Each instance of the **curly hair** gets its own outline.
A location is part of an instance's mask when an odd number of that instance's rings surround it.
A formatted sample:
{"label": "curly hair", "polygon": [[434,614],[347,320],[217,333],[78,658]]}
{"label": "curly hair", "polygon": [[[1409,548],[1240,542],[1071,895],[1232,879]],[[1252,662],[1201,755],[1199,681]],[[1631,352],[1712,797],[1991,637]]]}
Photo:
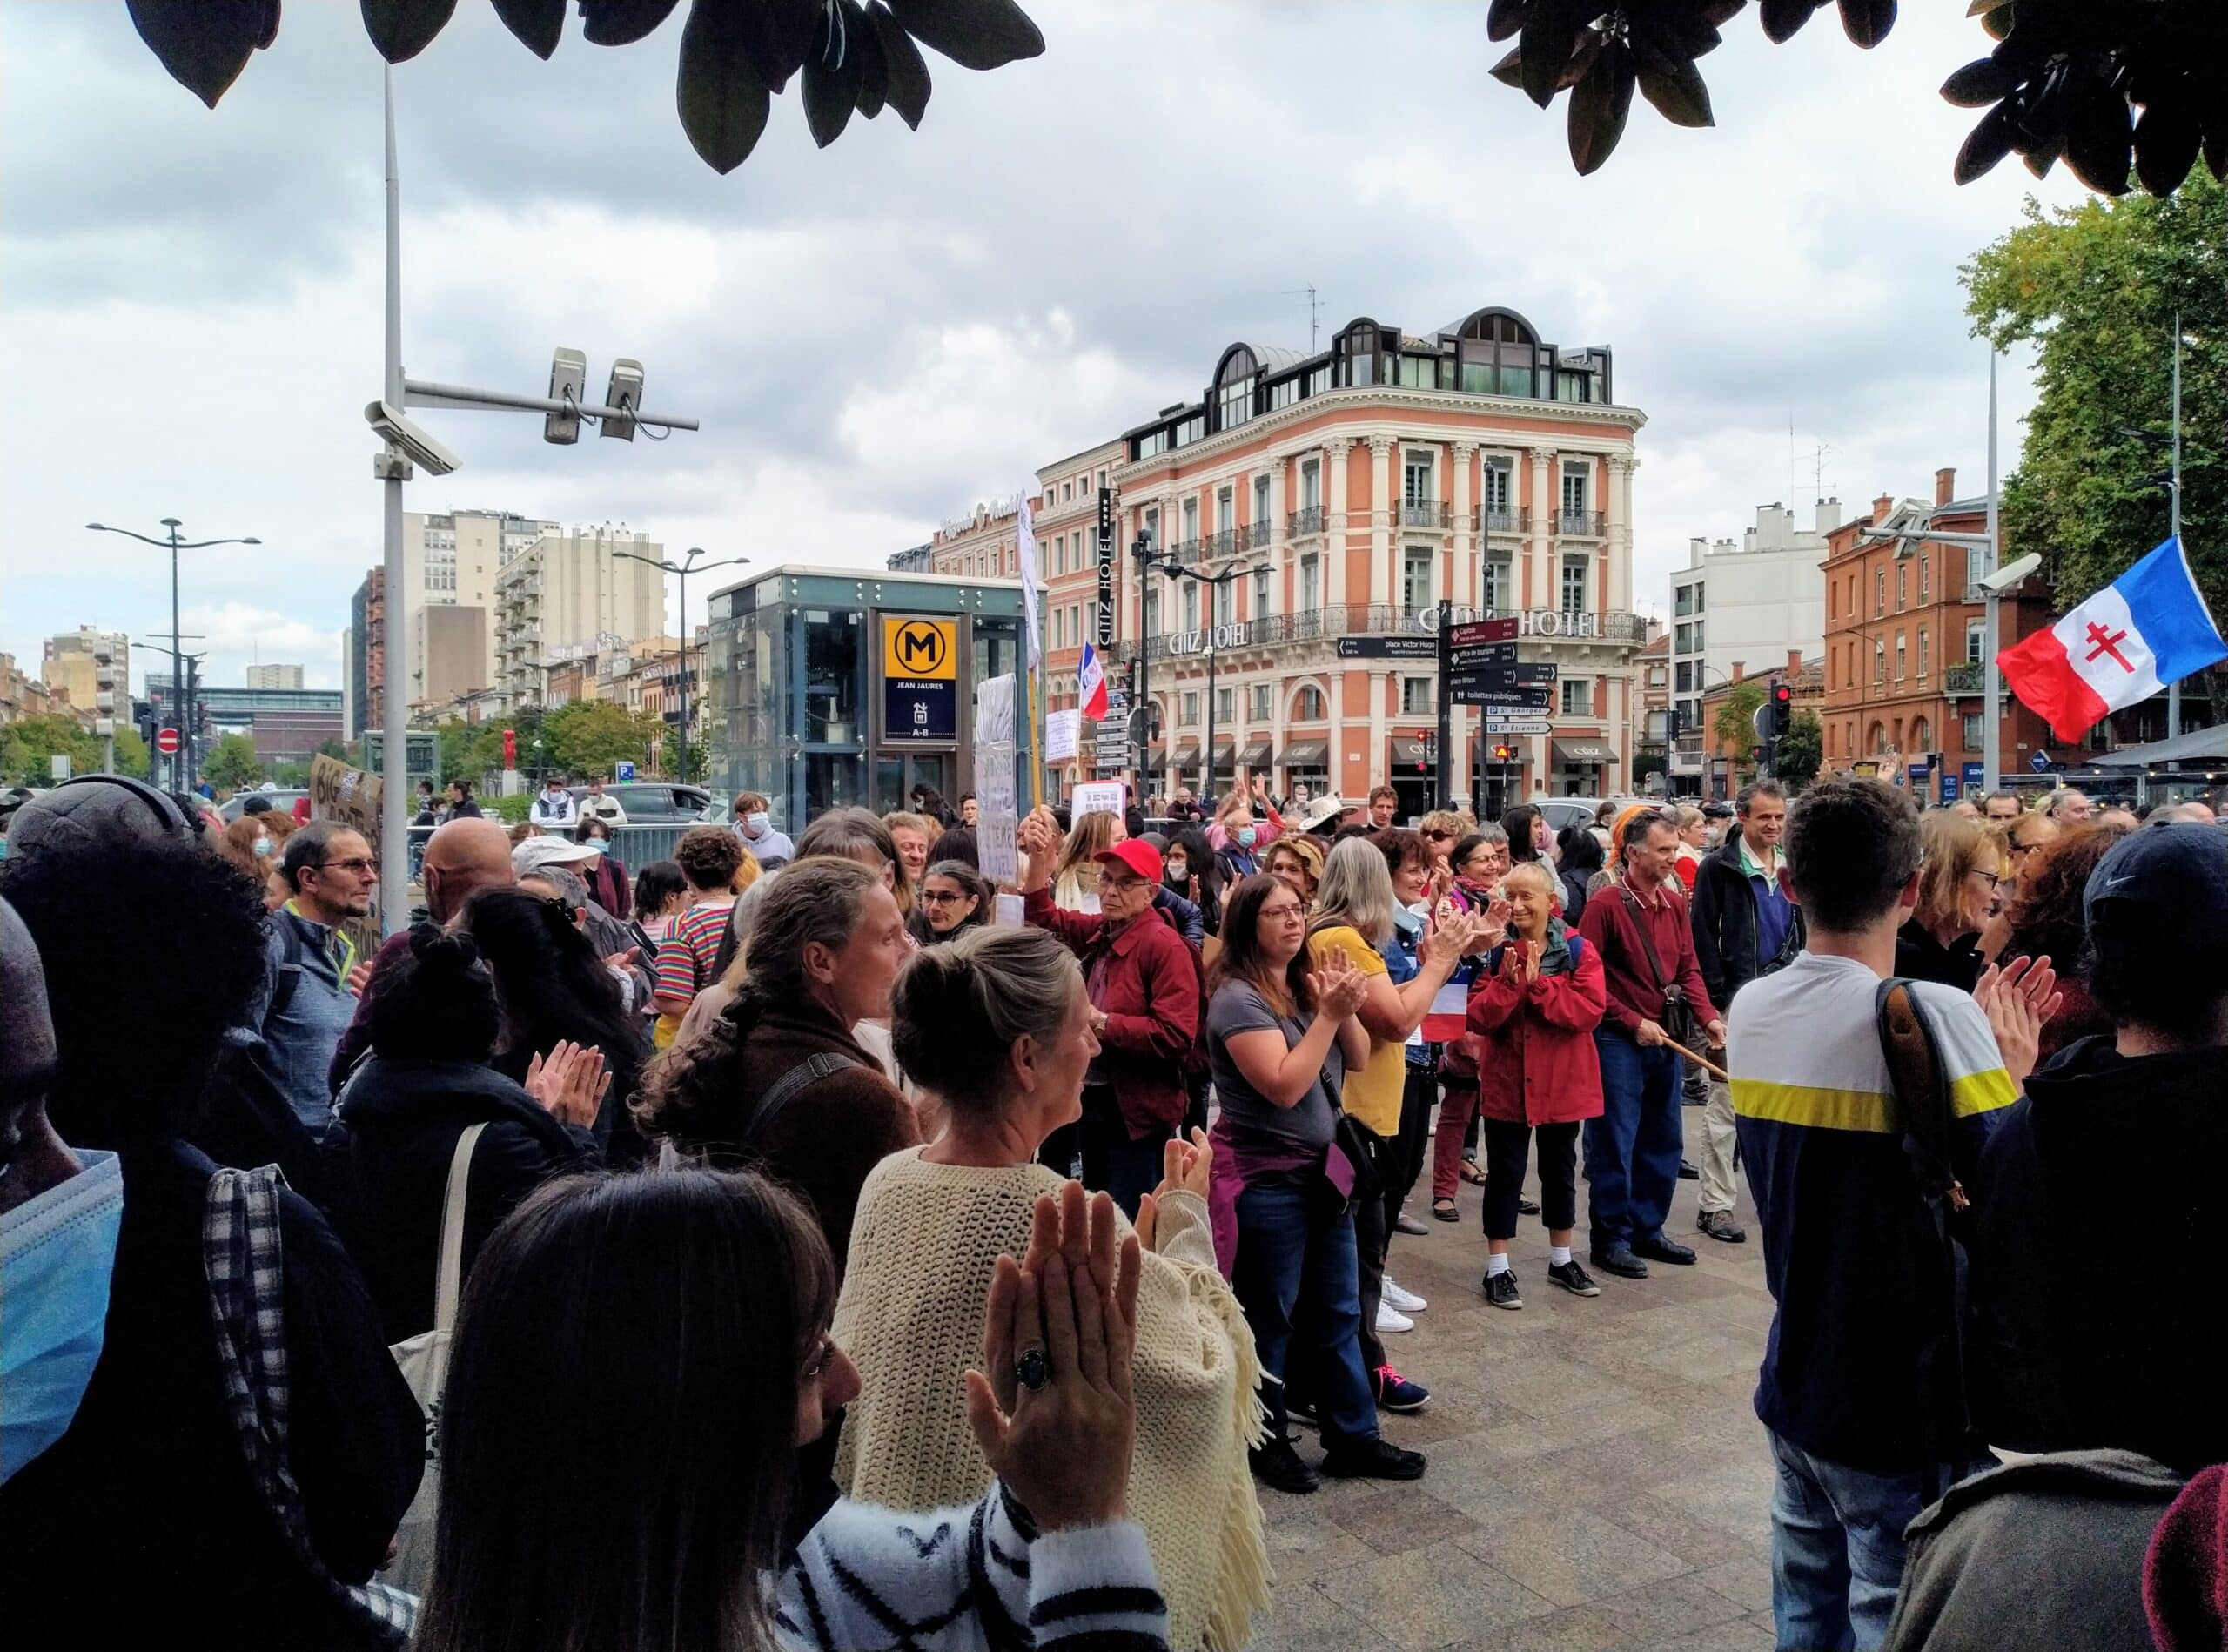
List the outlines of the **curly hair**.
{"label": "curly hair", "polygon": [[2084,910],[2084,889],[2099,860],[2130,829],[2117,824],[2088,826],[2072,830],[2030,857],[2011,903],[2010,930],[2003,956],[2049,956],[2064,970],[2071,970],[2082,957],[2087,932]]}
{"label": "curly hair", "polygon": [[700,890],[727,890],[740,869],[745,849],[731,832],[717,826],[698,826],[681,834],[672,857],[694,887]]}
{"label": "curly hair", "polygon": [[[71,1144],[108,1149],[185,1134],[198,1121],[227,1031],[245,1022],[265,980],[268,930],[261,889],[220,856],[184,840],[155,840],[110,827],[86,836],[44,844],[0,863],[0,887],[30,932],[45,970],[60,1065],[48,1108],[57,1131]],[[118,997],[120,962],[145,990]],[[119,1037],[119,1016],[129,1013],[130,1034]]]}

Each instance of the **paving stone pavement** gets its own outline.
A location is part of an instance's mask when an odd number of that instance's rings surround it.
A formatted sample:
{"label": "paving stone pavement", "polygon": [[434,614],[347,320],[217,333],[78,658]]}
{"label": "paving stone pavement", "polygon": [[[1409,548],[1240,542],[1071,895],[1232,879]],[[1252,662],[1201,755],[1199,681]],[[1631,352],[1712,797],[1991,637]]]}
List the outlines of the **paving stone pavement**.
{"label": "paving stone pavement", "polygon": [[[1691,1268],[1652,1264],[1649,1279],[1632,1282],[1596,1273],[1601,1298],[1574,1299],[1547,1281],[1547,1239],[1535,1218],[1524,1218],[1511,1252],[1526,1304],[1520,1313],[1487,1307],[1478,1288],[1486,1257],[1477,1188],[1461,1188],[1460,1223],[1430,1221],[1426,1177],[1408,1207],[1431,1223],[1428,1237],[1395,1236],[1388,1272],[1431,1303],[1413,1333],[1385,1339],[1395,1365],[1433,1391],[1423,1414],[1382,1419],[1387,1439],[1428,1453],[1430,1470],[1416,1485],[1329,1481],[1304,1498],[1262,1490],[1276,1578],[1272,1614],[1257,1627],[1258,1652],[1603,1652],[1607,1650],[1765,1652],[1773,1646],[1768,1568],[1769,1456],[1750,1398],[1771,1312],[1750,1206],[1739,1210],[1750,1239],[1728,1246],[1694,1232],[1695,1183],[1681,1181],[1667,1231],[1700,1252]],[[1320,1455],[1313,1434],[1300,1432],[1302,1457]]]}

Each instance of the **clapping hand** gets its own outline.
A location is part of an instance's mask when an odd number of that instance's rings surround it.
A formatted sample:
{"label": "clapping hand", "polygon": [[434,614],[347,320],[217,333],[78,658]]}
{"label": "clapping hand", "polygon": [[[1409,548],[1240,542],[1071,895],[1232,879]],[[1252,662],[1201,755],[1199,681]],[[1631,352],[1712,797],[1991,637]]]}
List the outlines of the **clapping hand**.
{"label": "clapping hand", "polygon": [[2018,957],[1985,970],[1973,990],[1973,997],[1988,1017],[2007,1072],[2015,1085],[2023,1085],[2038,1059],[2041,1028],[2058,1010],[2062,1000],[2050,957],[2038,958]]}
{"label": "clapping hand", "polygon": [[1308,977],[1318,1014],[1332,1021],[1341,1021],[1359,1009],[1366,994],[1368,977],[1363,977],[1350,957],[1340,952],[1328,952],[1318,963],[1317,968]]}
{"label": "clapping hand", "polygon": [[548,1112],[560,1123],[582,1127],[593,1126],[611,1080],[600,1049],[560,1040],[545,1058],[538,1053],[532,1059],[522,1087]]}
{"label": "clapping hand", "polygon": [[1172,1192],[1187,1192],[1206,1199],[1210,1187],[1213,1152],[1205,1130],[1194,1128],[1188,1141],[1174,1136],[1164,1145],[1164,1178],[1154,1192],[1142,1197],[1134,1227],[1144,1250],[1156,1250],[1158,1202]]}
{"label": "clapping hand", "polygon": [[1045,1531],[1103,1524],[1123,1518],[1136,1417],[1131,1380],[1141,1248],[1136,1235],[1119,1239],[1119,1219],[1107,1194],[1087,1197],[1078,1184],[1069,1182],[1057,1199],[1042,1195],[1036,1203],[1031,1240],[1024,1263],[998,1258],[985,1310],[984,1367],[967,1373],[965,1403],[969,1422],[990,1467]]}

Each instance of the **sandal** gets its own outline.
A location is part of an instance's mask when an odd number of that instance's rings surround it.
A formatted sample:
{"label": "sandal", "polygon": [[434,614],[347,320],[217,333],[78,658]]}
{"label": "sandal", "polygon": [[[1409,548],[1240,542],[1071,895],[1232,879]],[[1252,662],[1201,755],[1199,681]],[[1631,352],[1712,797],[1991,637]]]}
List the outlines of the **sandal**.
{"label": "sandal", "polygon": [[1460,1173],[1462,1180],[1473,1185],[1484,1186],[1488,1178],[1474,1159],[1465,1158],[1460,1162]]}
{"label": "sandal", "polygon": [[1454,1222],[1460,1219],[1460,1212],[1454,1199],[1446,1197],[1433,1199],[1432,1205],[1432,1212],[1435,1219],[1446,1222]]}

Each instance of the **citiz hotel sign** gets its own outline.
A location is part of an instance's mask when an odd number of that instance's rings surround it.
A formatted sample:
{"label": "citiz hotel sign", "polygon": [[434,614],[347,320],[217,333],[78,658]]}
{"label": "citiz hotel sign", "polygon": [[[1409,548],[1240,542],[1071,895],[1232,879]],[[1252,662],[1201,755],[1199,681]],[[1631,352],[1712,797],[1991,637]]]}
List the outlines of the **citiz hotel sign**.
{"label": "citiz hotel sign", "polygon": [[[1436,607],[1404,612],[1399,616],[1397,633],[1426,638],[1436,637],[1445,611],[1453,625],[1493,618],[1514,618],[1520,638],[1596,641],[1614,640],[1608,617],[1602,613],[1543,608],[1521,611],[1513,615],[1458,605],[1446,611]],[[1270,626],[1260,621],[1247,621],[1170,633],[1164,644],[1167,655],[1179,656],[1212,651],[1219,653],[1271,641]],[[1310,630],[1287,625],[1280,640],[1302,641],[1336,635],[1346,640],[1332,615],[1342,612],[1335,609],[1321,614],[1291,617],[1300,621],[1319,620],[1321,628]],[[1369,631],[1381,633],[1392,629],[1389,610],[1373,610]]]}

